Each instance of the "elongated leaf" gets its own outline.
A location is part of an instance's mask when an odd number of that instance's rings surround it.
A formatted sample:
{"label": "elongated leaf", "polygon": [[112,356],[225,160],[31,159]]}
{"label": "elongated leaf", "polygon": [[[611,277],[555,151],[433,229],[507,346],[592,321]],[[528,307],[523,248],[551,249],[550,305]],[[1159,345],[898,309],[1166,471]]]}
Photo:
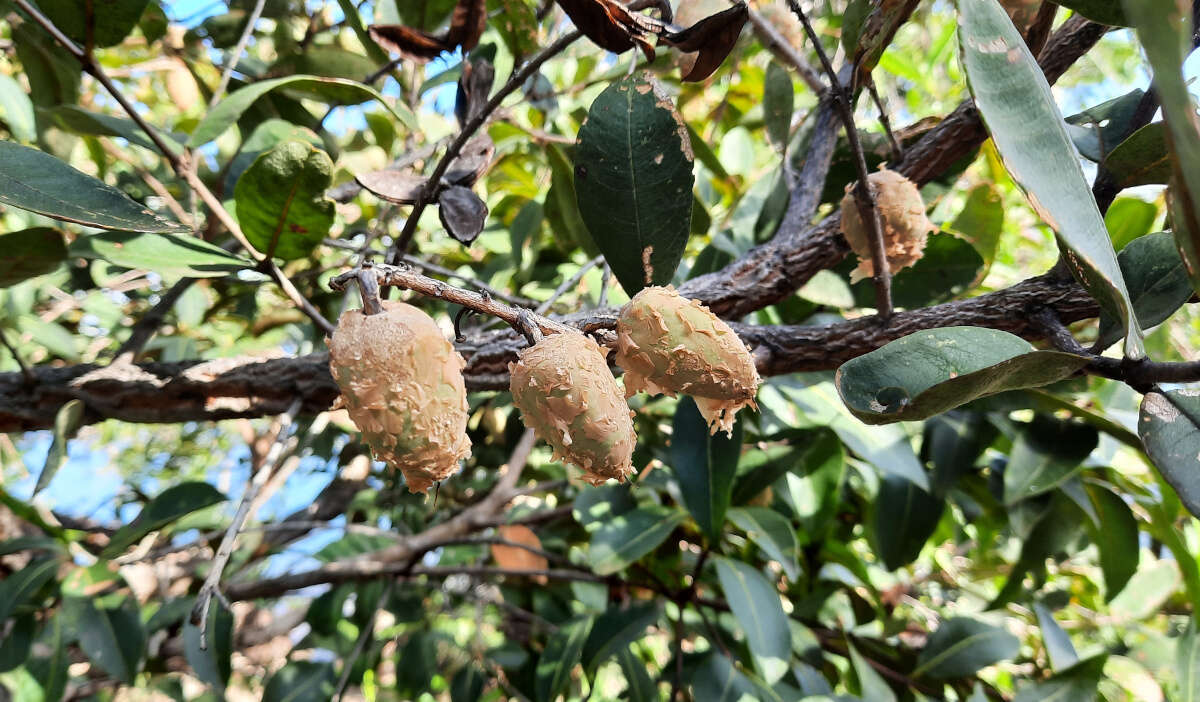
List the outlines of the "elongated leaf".
{"label": "elongated leaf", "polygon": [[0,625],[4,622],[19,605],[23,604],[56,575],[58,569],[61,562],[56,558],[47,558],[34,561],[25,567],[6,577],[0,584]]}
{"label": "elongated leaf", "polygon": [[696,702],[740,702],[744,700],[754,700],[771,699],[743,673],[735,667],[721,652],[714,650],[701,661],[691,681],[692,693]]}
{"label": "elongated leaf", "polygon": [[37,149],[6,141],[0,141],[0,203],[41,214],[52,218],[99,228],[141,232],[186,232],[187,228],[180,224],[165,220],[116,189],[52,156]]}
{"label": "elongated leaf", "polygon": [[1155,390],[1145,394],[1142,402],[1138,426],[1138,432],[1149,456],[1164,478],[1175,490],[1185,508],[1195,516],[1200,516],[1200,390],[1191,389],[1165,391]]}
{"label": "elongated leaf", "polygon": [[[1165,321],[1192,296],[1192,288],[1184,262],[1180,257],[1172,234],[1160,232],[1139,237],[1132,241],[1119,252],[1118,258],[1125,277],[1139,322],[1145,330]],[[1103,349],[1120,339],[1120,324],[1110,315],[1102,311],[1096,348]]]}
{"label": "elongated leaf", "polygon": [[332,180],[333,162],[325,152],[303,141],[287,141],[259,156],[237,181],[235,196],[238,218],[246,237],[255,248],[264,253],[288,260],[306,257],[327,236],[335,218],[335,203],[324,196]]}
{"label": "elongated leaf", "polygon": [[1007,168],[1044,221],[1057,232],[1060,243],[1071,253],[1066,258],[1077,278],[1100,303],[1121,319],[1125,330],[1125,355],[1134,359],[1145,356],[1142,339],[1108,233],[1082,171],[1077,152],[1068,135],[1045,76],[1003,8],[994,0],[956,0],[959,11],[959,40],[961,56],[977,106]]}
{"label": "elongated leaf", "polygon": [[152,531],[158,530],[185,515],[223,501],[227,498],[210,485],[202,482],[187,482],[170,487],[151,500],[133,521],[119,529],[113,536],[103,552],[103,556],[110,558],[117,555]]}
{"label": "elongated leaf", "polygon": [[1100,524],[1092,529],[1092,539],[1097,545],[1100,555],[1100,564],[1104,579],[1106,601],[1110,601],[1120,593],[1137,570],[1140,556],[1138,523],[1130,507],[1119,495],[1103,487],[1092,485],[1087,489],[1097,509]]}
{"label": "elongated leaf", "polygon": [[52,228],[38,227],[8,233],[0,235],[0,250],[5,254],[0,259],[0,288],[11,286],[24,280],[51,272],[57,269],[67,257],[67,250],[62,233]]}
{"label": "elongated leaf", "polygon": [[725,558],[717,558],[715,562],[720,583],[732,611],[745,633],[756,668],[767,684],[775,684],[787,671],[791,653],[791,636],[787,618],[775,588],[760,571],[748,564]]}
{"label": "elongated leaf", "polygon": [[626,694],[632,702],[659,702],[661,698],[655,685],[647,672],[647,665],[636,656],[628,645],[617,652],[617,659],[627,684]]}
{"label": "elongated leaf", "polygon": [[1078,656],[1068,634],[1056,622],[1051,611],[1040,603],[1035,603],[1034,607],[1039,627],[1042,631],[1043,642],[1053,669],[1060,671],[1069,668],[1078,662]]}
{"label": "elongated leaf", "polygon": [[[1129,136],[1137,108],[1146,91],[1136,89],[1121,96],[1086,109],[1078,113],[1065,118],[1074,143],[1084,157],[1098,163],[1103,161],[1119,143]],[[1083,131],[1078,131],[1073,127],[1080,127]]]}
{"label": "elongated leaf", "polygon": [[459,670],[455,675],[450,686],[450,696],[451,702],[476,702],[481,699],[484,687],[487,681],[484,675],[477,666],[469,664]]}
{"label": "elongated leaf", "polygon": [[39,0],[38,6],[66,35],[79,44],[87,43],[99,47],[119,45],[138,23],[149,0],[91,0],[83,4],[75,0]]}
{"label": "elongated leaf", "polygon": [[1111,614],[1119,621],[1128,622],[1143,619],[1157,615],[1163,605],[1178,589],[1181,582],[1181,573],[1176,561],[1168,559],[1162,559],[1146,564],[1135,573],[1124,590],[1114,598],[1110,604]]}
{"label": "elongated leaf", "polygon": [[546,194],[544,205],[544,214],[555,236],[565,248],[581,247],[590,256],[599,255],[600,251],[593,241],[580,212],[574,179],[574,169],[564,150],[556,144],[547,144],[546,149],[547,160],[551,169],[551,185]]}
{"label": "elongated leaf", "polygon": [[1019,689],[1012,702],[1044,702],[1048,700],[1055,702],[1095,702],[1099,681],[1103,678],[1103,670],[1108,654],[1101,654],[1080,662],[1074,666],[1057,674],[1046,681],[1023,685]]}
{"label": "elongated leaf", "polygon": [[627,651],[630,645],[644,636],[647,628],[654,624],[661,614],[660,606],[652,603],[630,605],[629,607],[613,607],[596,618],[582,650],[582,659],[585,670],[594,675],[596,669],[620,651]]}
{"label": "elongated leaf", "polygon": [[958,617],[943,621],[921,652],[917,667],[913,672],[914,676],[925,675],[935,678],[956,678],[971,675],[982,668],[1016,656],[1020,648],[1020,641],[1006,630],[969,617]]}
{"label": "elongated leaf", "polygon": [[874,670],[853,644],[848,644],[851,664],[858,679],[860,692],[862,699],[878,702],[896,702],[896,695],[879,673]]}
{"label": "elongated leaf", "polygon": [[171,234],[115,232],[105,232],[77,238],[69,248],[70,255],[94,259],[101,259],[125,268],[150,270],[166,276],[193,277],[223,277],[239,270],[250,268],[254,265],[249,260],[235,256],[216,246],[196,237]]}
{"label": "elongated leaf", "polygon": [[[158,149],[136,123],[129,119],[89,111],[74,105],[60,105],[48,113],[59,126],[66,130],[77,134],[99,136],[108,136],[124,138],[131,143],[153,151]],[[182,146],[172,138],[160,132],[159,135],[169,144],[181,150]]]}
{"label": "elongated leaf", "polygon": [[1181,695],[1178,702],[1200,702],[1200,639],[1194,619],[1176,644],[1175,673]]}
{"label": "elongated leaf", "polygon": [[335,672],[332,664],[327,662],[299,661],[290,661],[270,678],[263,692],[263,702],[326,702],[333,699],[336,680]]}
{"label": "elongated leaf", "polygon": [[77,634],[80,647],[92,662],[117,679],[131,685],[139,669],[145,652],[146,634],[139,619],[137,606],[132,600],[126,599],[117,607],[98,607],[92,599],[72,596],[65,598],[64,607],[69,619],[71,629]]}
{"label": "elongated leaf", "polygon": [[719,540],[731,498],[734,477],[737,471],[742,439],[742,424],[735,422],[731,438],[722,432],[712,435],[692,398],[684,397],[679,403],[675,414],[670,452],[670,465],[677,479],[685,504],[700,528],[714,544]]}
{"label": "elongated leaf", "polygon": [[624,289],[631,296],[647,285],[669,284],[681,259],[689,232],[692,206],[693,156],[686,126],[657,82],[645,72],[612,83],[591,105],[587,121],[580,130],[575,158],[575,185],[580,213],[592,237]]}
{"label": "elongated leaf", "polygon": [[1038,417],[1033,423],[1023,428],[1015,441],[1004,475],[1004,501],[1010,506],[1021,500],[1042,494],[1059,486],[1078,471],[1081,463],[1097,446],[1099,439],[1098,431],[1089,425],[1072,421],[1063,421],[1050,417]]}
{"label": "elongated leaf", "polygon": [[243,113],[257,100],[273,90],[286,88],[313,95],[332,103],[343,104],[356,104],[372,99],[381,103],[401,122],[411,129],[417,129],[416,119],[406,107],[386,99],[375,89],[358,82],[341,79],[298,75],[252,83],[232,93],[213,108],[196,127],[188,142],[188,147],[197,147],[215,139],[232,126]]}
{"label": "elongated leaf", "polygon": [[1087,18],[1099,23],[1114,26],[1128,26],[1129,22],[1121,7],[1121,0],[1054,0],[1056,4],[1074,11]]}
{"label": "elongated leaf", "polygon": [[960,478],[972,469],[986,448],[995,440],[997,433],[994,427],[981,413],[955,411],[932,418],[926,422],[921,449],[922,459],[932,462],[932,494],[943,495],[957,484]]}
{"label": "elongated leaf", "polygon": [[944,498],[934,496],[905,478],[895,475],[886,475],[881,483],[874,507],[874,534],[880,558],[889,570],[900,568],[916,559],[925,543],[935,531],[945,506]]}
{"label": "elongated leaf", "polygon": [[787,519],[776,511],[763,507],[738,507],[730,510],[728,514],[730,520],[740,529],[746,532],[748,537],[771,558],[780,564],[789,580],[795,581],[799,577],[798,544],[795,530]]}
{"label": "elongated leaf", "polygon": [[[827,428],[822,427],[809,430],[798,430],[788,435],[789,447],[777,454],[769,454],[761,465],[747,464],[747,469],[736,479],[731,504],[743,505],[756,497],[786,474],[793,471],[802,476],[808,476],[820,470],[822,465],[836,460],[839,464],[844,460],[841,444],[838,440],[836,434]],[[749,454],[748,462],[755,454]]]}
{"label": "elongated leaf", "polygon": [[1027,341],[1006,332],[978,327],[947,327],[914,333],[845,363],[837,370],[835,383],[845,405],[859,419],[868,424],[884,424],[898,421],[924,419],[978,398],[1009,390],[1042,386],[1068,377],[1088,363],[1087,357],[1055,351],[1036,351]]}
{"label": "elongated leaf", "polygon": [[779,149],[785,148],[788,142],[794,107],[794,89],[790,72],[773,60],[768,66],[764,83],[763,109],[768,139]]}
{"label": "elongated leaf", "polygon": [[1004,223],[1004,208],[1002,198],[995,186],[991,184],[982,184],[974,188],[969,192],[963,209],[950,225],[949,230],[959,234],[967,239],[983,259],[985,267],[990,267],[995,257],[997,247]]}
{"label": "elongated leaf", "polygon": [[570,679],[571,670],[579,663],[582,650],[593,625],[593,618],[585,617],[575,620],[561,627],[551,636],[538,662],[536,672],[537,699],[541,702],[553,702],[566,687]]}
{"label": "elongated leaf", "polygon": [[210,603],[209,613],[205,638],[206,648],[201,648],[201,633],[198,625],[185,621],[183,629],[184,655],[194,675],[209,686],[214,692],[223,695],[231,673],[231,658],[233,647],[233,617],[221,603],[214,599]]}
{"label": "elongated leaf", "polygon": [[1104,167],[1112,176],[1121,189],[1148,184],[1165,184],[1169,182],[1172,172],[1166,140],[1166,132],[1163,123],[1152,123],[1138,130],[1114,149],[1103,162]]}
{"label": "elongated leaf", "polygon": [[853,54],[860,80],[869,76],[890,44],[900,26],[908,20],[918,4],[918,0],[885,0],[872,3],[873,7],[863,22],[857,41],[857,47]]}
{"label": "elongated leaf", "polygon": [[48,653],[45,657],[36,655],[25,664],[27,668],[40,685],[45,700],[62,700],[69,676],[68,669],[70,658],[67,646],[68,641],[64,631],[64,615],[60,612],[53,615],[44,626],[39,642]]}
{"label": "elongated leaf", "polygon": [[596,530],[592,537],[589,556],[593,569],[597,574],[606,575],[618,572],[659,546],[680,523],[686,519],[686,513],[661,507],[647,507],[633,510],[614,517]]}
{"label": "elongated leaf", "polygon": [[81,424],[85,409],[83,402],[77,399],[72,399],[62,405],[56,414],[54,425],[52,441],[42,471],[39,476],[33,492],[33,496],[49,485],[54,476],[67,460],[67,448],[69,440],[75,436]]}
{"label": "elongated leaf", "polygon": [[32,102],[20,85],[15,79],[7,75],[0,75],[0,118],[7,127],[10,133],[16,140],[24,142],[33,142],[37,137],[34,111]]}

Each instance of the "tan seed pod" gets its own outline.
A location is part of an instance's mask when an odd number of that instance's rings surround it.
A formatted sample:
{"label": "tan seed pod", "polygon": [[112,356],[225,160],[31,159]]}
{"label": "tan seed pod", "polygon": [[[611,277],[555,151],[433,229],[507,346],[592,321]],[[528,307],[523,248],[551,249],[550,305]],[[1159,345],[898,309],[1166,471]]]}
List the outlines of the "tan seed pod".
{"label": "tan seed pod", "polygon": [[466,430],[468,406],[462,372],[465,364],[433,319],[419,309],[401,302],[384,300],[382,313],[367,316],[362,310],[350,310],[342,314],[336,330],[329,339],[331,373],[340,388],[348,413],[375,457],[402,471],[411,492],[420,493],[459,470],[459,461],[471,453]]}
{"label": "tan seed pod", "polygon": [[630,412],[617,383],[604,360],[607,350],[600,347],[589,337],[572,331],[547,336],[518,354],[518,362],[509,364],[513,397],[525,424],[554,449],[555,459],[569,461],[584,470],[583,479],[595,486],[613,478],[622,482],[632,471],[632,453],[636,442]]}
{"label": "tan seed pod", "polygon": [[[883,168],[867,177],[883,227],[884,251],[892,275],[922,258],[928,234],[936,228],[926,215],[925,206],[917,186],[898,172]],[[861,263],[851,272],[851,283],[874,276],[868,231],[860,216],[851,185],[847,186],[841,205],[842,218],[841,230],[851,248],[859,257]]]}
{"label": "tan seed pod", "polygon": [[627,397],[639,391],[674,396],[680,392],[692,396],[713,433],[722,430],[731,433],[736,412],[746,406],[755,406],[754,400],[760,381],[752,356],[746,346],[729,326],[697,301],[682,297],[671,287],[645,287],[622,310],[617,323],[617,346],[616,361],[625,371],[624,379]]}

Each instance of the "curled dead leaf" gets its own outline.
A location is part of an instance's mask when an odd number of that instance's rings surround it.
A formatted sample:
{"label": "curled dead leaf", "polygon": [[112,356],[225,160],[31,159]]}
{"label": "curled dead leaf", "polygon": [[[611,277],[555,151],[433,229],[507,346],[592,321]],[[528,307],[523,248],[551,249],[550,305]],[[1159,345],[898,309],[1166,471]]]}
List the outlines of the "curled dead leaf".
{"label": "curled dead leaf", "polygon": [[444,39],[445,43],[452,47],[461,46],[465,53],[474,49],[486,28],[487,13],[486,8],[486,0],[460,0],[456,6],[452,18],[450,27]]}
{"label": "curled dead leaf", "polygon": [[355,175],[355,179],[362,187],[378,197],[388,201],[400,204],[414,204],[420,199],[421,193],[428,179],[408,171],[390,170],[382,170],[373,172]]}
{"label": "curled dead leaf", "polygon": [[489,208],[478,195],[466,187],[455,185],[442,190],[438,197],[440,220],[447,231],[454,238],[465,245],[471,244],[483,230]]}
{"label": "curled dead leaf", "polygon": [[461,185],[469,187],[483,175],[491,164],[495,151],[495,144],[488,135],[484,134],[473,138],[464,145],[459,154],[451,163],[444,176],[445,181],[453,185]]}
{"label": "curled dead leaf", "polygon": [[708,16],[687,28],[676,31],[669,27],[660,36],[660,42],[673,46],[682,52],[695,53],[695,57],[690,67],[685,70],[682,80],[695,82],[704,80],[718,68],[732,50],[748,18],[748,10],[745,4],[740,3],[721,12]]}
{"label": "curled dead leaf", "polygon": [[478,59],[474,61],[463,59],[463,71],[458,83],[455,107],[455,114],[461,126],[477,115],[486,104],[494,83],[494,68],[491,62],[485,59]]}
{"label": "curled dead leaf", "polygon": [[371,25],[368,29],[370,37],[378,44],[390,52],[397,53],[412,60],[427,61],[437,57],[444,51],[453,50],[442,38],[423,31],[400,25]]}

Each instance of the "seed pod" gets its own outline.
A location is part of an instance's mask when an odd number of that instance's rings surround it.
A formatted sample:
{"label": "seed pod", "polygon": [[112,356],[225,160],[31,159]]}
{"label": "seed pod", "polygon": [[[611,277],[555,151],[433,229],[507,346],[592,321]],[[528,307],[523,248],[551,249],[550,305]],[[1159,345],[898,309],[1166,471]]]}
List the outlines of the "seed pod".
{"label": "seed pod", "polygon": [[442,480],[458,470],[460,460],[470,454],[470,441],[466,434],[468,404],[461,370],[466,365],[431,317],[415,307],[400,302],[384,300],[382,314],[366,315],[361,309],[344,312],[334,333],[328,340],[331,372],[345,399],[346,408],[375,457],[402,471],[411,493],[425,492],[433,482]]}
{"label": "seed pod", "polygon": [[[928,233],[937,229],[926,215],[925,206],[917,186],[897,172],[882,168],[868,177],[869,186],[874,197],[883,229],[884,251],[891,273],[912,265],[922,257]],[[851,272],[851,283],[874,276],[874,270],[869,243],[869,231],[860,216],[851,185],[846,186],[846,193],[841,203],[841,230],[852,250],[858,255],[861,263]]]}
{"label": "seed pod", "polygon": [[686,393],[694,398],[712,433],[721,430],[731,433],[736,412],[745,406],[755,406],[754,400],[760,381],[752,356],[746,346],[730,327],[697,301],[684,298],[669,286],[644,288],[623,308],[617,323],[617,348],[616,361],[625,371],[624,379],[627,397],[642,390],[652,394]]}
{"label": "seed pod", "polygon": [[584,469],[584,479],[595,486],[613,477],[620,482],[632,471],[632,455],[635,439],[629,408],[622,397],[620,389],[605,361],[606,352],[587,336],[571,332],[551,334],[519,353],[518,361],[509,365],[513,398],[526,425],[554,449],[555,459],[568,461]]}

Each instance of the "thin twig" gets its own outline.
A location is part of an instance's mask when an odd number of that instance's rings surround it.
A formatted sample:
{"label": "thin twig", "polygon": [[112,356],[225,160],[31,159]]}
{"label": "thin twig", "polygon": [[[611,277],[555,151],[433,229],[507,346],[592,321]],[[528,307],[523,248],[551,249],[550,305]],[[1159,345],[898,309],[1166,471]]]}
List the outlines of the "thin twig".
{"label": "thin twig", "polygon": [[168,312],[197,279],[191,278],[182,278],[174,284],[146,314],[142,316],[132,328],[129,338],[117,349],[113,363],[117,364],[126,363],[133,363],[137,357],[159,328]]}
{"label": "thin twig", "polygon": [[258,0],[253,8],[241,35],[229,56],[229,61],[222,72],[219,82],[209,101],[210,109],[222,99],[230,81],[232,75],[240,61],[241,56],[253,33],[254,27],[261,15],[265,6],[265,0]]}
{"label": "thin twig", "polygon": [[597,265],[604,261],[603,256],[597,256],[584,264],[569,278],[557,287],[548,299],[541,303],[536,309],[537,314],[545,314],[562,295],[579,283],[587,272]]}
{"label": "thin twig", "polygon": [[820,96],[828,88],[821,80],[817,71],[801,56],[784,36],[765,18],[756,10],[747,6],[749,20],[760,42],[780,60],[792,66],[812,91]]}
{"label": "thin twig", "polygon": [[486,122],[507,97],[514,92],[548,60],[564,50],[581,37],[582,33],[576,30],[562,36],[533,57],[502,86],[475,115],[468,120],[436,165],[412,209],[399,236],[389,251],[388,263],[394,264],[400,261],[403,254],[407,252],[421,215],[427,205],[433,200],[440,182],[452,162],[459,154],[462,148]]}
{"label": "thin twig", "polygon": [[37,380],[31,369],[24,361],[18,353],[16,349],[8,340],[4,333],[2,328],[0,328],[0,342],[9,352],[17,364],[23,377],[28,384],[35,384]]}
{"label": "thin twig", "polygon": [[865,79],[866,87],[871,98],[879,112],[879,119],[887,137],[891,148],[893,163],[900,163],[904,157],[903,148],[892,129],[887,111],[877,89],[872,74],[866,74]]}
{"label": "thin twig", "polygon": [[248,515],[255,496],[269,478],[287,442],[288,432],[301,406],[301,401],[297,398],[284,414],[280,415],[278,433],[259,470],[251,473],[234,517],[219,546],[190,615],[190,621],[199,627],[201,649],[207,649],[206,629],[210,603],[213,597],[220,595],[219,589],[222,573],[232,554],[234,543]]}
{"label": "thin twig", "polygon": [[788,5],[801,21],[823,67],[831,81],[831,85],[854,159],[859,178],[854,187],[855,199],[861,219],[868,229],[868,238],[874,270],[873,278],[876,295],[877,316],[885,322],[892,316],[893,310],[891,294],[891,274],[885,251],[882,223],[869,186],[868,169],[855,124],[851,100],[823,48],[817,35],[808,18],[796,0],[788,0]]}

